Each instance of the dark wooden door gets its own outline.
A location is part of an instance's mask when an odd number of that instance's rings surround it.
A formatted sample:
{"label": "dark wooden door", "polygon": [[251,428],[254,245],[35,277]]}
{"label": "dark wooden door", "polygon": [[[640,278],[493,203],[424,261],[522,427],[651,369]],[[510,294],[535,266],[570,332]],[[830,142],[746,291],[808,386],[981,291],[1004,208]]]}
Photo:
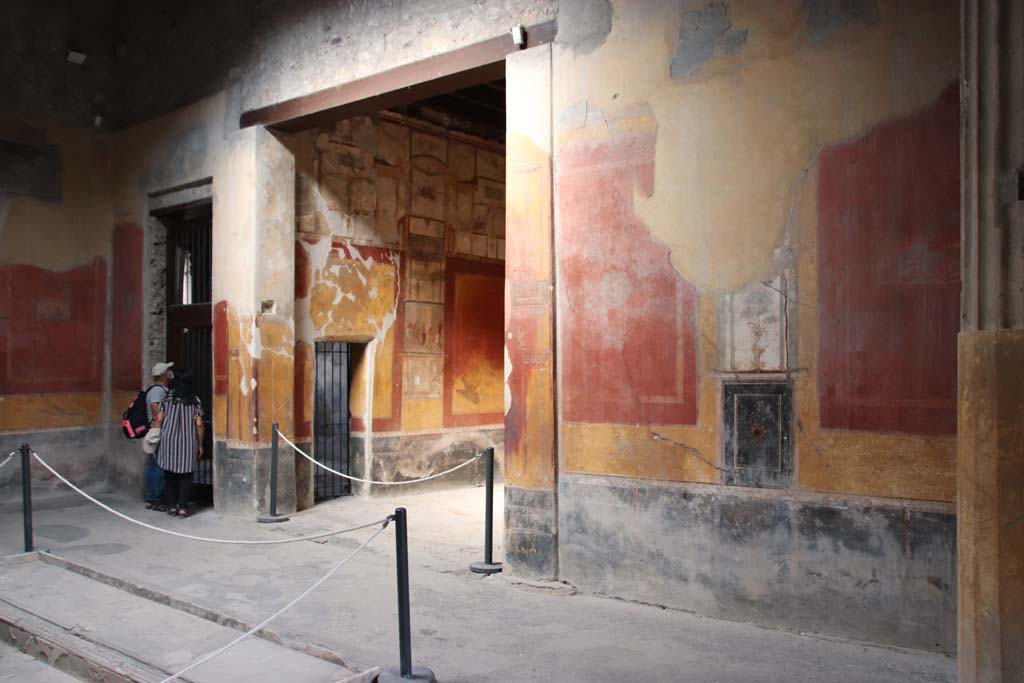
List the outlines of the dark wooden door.
{"label": "dark wooden door", "polygon": [[[315,349],[314,456],[317,461],[339,472],[350,474],[350,455],[349,370],[350,344],[342,342],[317,342]],[[328,472],[319,467],[314,470],[314,500],[319,501],[352,494],[351,481]]]}

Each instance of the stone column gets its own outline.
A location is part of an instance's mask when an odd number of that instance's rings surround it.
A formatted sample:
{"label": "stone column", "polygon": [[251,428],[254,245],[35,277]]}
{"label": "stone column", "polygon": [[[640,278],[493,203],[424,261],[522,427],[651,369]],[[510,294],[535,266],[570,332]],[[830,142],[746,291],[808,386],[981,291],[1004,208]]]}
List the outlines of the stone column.
{"label": "stone column", "polygon": [[1024,682],[1024,200],[1024,0],[963,0],[962,43],[962,321],[958,353],[958,658],[961,683]]}

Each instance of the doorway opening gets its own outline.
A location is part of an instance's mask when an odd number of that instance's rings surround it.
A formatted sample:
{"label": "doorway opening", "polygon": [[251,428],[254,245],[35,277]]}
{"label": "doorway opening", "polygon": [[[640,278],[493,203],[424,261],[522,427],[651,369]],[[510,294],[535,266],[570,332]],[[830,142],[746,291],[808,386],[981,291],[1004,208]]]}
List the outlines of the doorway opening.
{"label": "doorway opening", "polygon": [[205,457],[199,460],[193,476],[193,495],[196,502],[213,504],[212,325],[212,200],[204,199],[194,203],[152,212],[166,229],[166,358],[175,364],[175,369],[191,369],[194,375],[195,391],[202,404],[205,424],[203,450]]}
{"label": "doorway opening", "polygon": [[[310,431],[297,437],[310,442],[315,460],[347,474],[380,481],[412,480],[447,470],[492,446],[501,472],[504,450],[505,79],[495,78],[387,109],[332,121],[299,132],[291,139],[296,161],[296,316],[298,388],[296,412]],[[309,504],[368,490],[316,468]],[[482,483],[483,460],[431,483],[439,487]]]}

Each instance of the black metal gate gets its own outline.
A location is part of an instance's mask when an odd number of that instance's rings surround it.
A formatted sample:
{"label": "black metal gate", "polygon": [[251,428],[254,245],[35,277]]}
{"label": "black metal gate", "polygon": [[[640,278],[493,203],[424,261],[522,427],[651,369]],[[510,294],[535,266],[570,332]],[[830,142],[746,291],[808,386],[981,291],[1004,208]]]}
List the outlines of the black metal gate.
{"label": "black metal gate", "polygon": [[212,502],[213,471],[212,364],[212,204],[205,201],[192,205],[153,213],[167,228],[167,337],[166,360],[174,362],[176,369],[188,368],[194,372],[194,390],[202,402],[206,426],[204,434],[204,458],[199,461],[193,477],[196,499]]}
{"label": "black metal gate", "polygon": [[191,369],[194,374],[194,389],[202,404],[205,418],[204,443],[204,458],[198,461],[193,477],[193,483],[212,487],[213,483],[212,423],[211,419],[212,407],[212,327],[207,326],[180,327],[179,338],[176,365]]}
{"label": "black metal gate", "polygon": [[[349,364],[350,344],[342,342],[317,342],[315,350],[314,456],[317,461],[342,473],[350,474],[350,461]],[[320,468],[315,468],[314,479],[314,500],[319,501],[352,494],[351,481],[330,473]]]}

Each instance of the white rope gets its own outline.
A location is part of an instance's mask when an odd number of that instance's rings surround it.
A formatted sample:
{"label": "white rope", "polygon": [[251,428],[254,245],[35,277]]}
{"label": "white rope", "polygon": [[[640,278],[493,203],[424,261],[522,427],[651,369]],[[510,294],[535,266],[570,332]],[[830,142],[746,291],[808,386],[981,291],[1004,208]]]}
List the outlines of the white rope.
{"label": "white rope", "polygon": [[268,540],[243,540],[221,539],[186,534],[155,526],[132,518],[108,506],[80,489],[47,464],[37,453],[33,452],[34,458],[63,483],[88,500],[107,511],[129,522],[148,529],[187,539],[204,542],[226,544],[265,545],[292,543],[302,541],[315,540],[368,528],[380,524],[383,520],[378,520],[357,526],[307,536]]}
{"label": "white rope", "polygon": [[10,461],[19,451],[12,451],[0,464],[0,469],[7,465]]}
{"label": "white rope", "polygon": [[285,435],[278,432],[279,437],[285,441],[290,447],[318,467],[338,476],[354,481],[369,484],[393,486],[411,484],[426,481],[444,476],[470,464],[483,456],[481,452],[475,455],[468,460],[454,467],[439,473],[417,479],[396,481],[378,481],[358,478],[335,470],[317,461],[289,440]]}
{"label": "white rope", "polygon": [[219,655],[266,627],[270,622],[291,608],[311,593],[337,572],[358,553],[368,546],[374,539],[386,529],[389,519],[384,519],[381,527],[375,532],[361,545],[353,551],[339,563],[292,601],[257,625],[226,645],[194,662],[186,668],[171,676],[164,679],[159,683],[169,683]]}

